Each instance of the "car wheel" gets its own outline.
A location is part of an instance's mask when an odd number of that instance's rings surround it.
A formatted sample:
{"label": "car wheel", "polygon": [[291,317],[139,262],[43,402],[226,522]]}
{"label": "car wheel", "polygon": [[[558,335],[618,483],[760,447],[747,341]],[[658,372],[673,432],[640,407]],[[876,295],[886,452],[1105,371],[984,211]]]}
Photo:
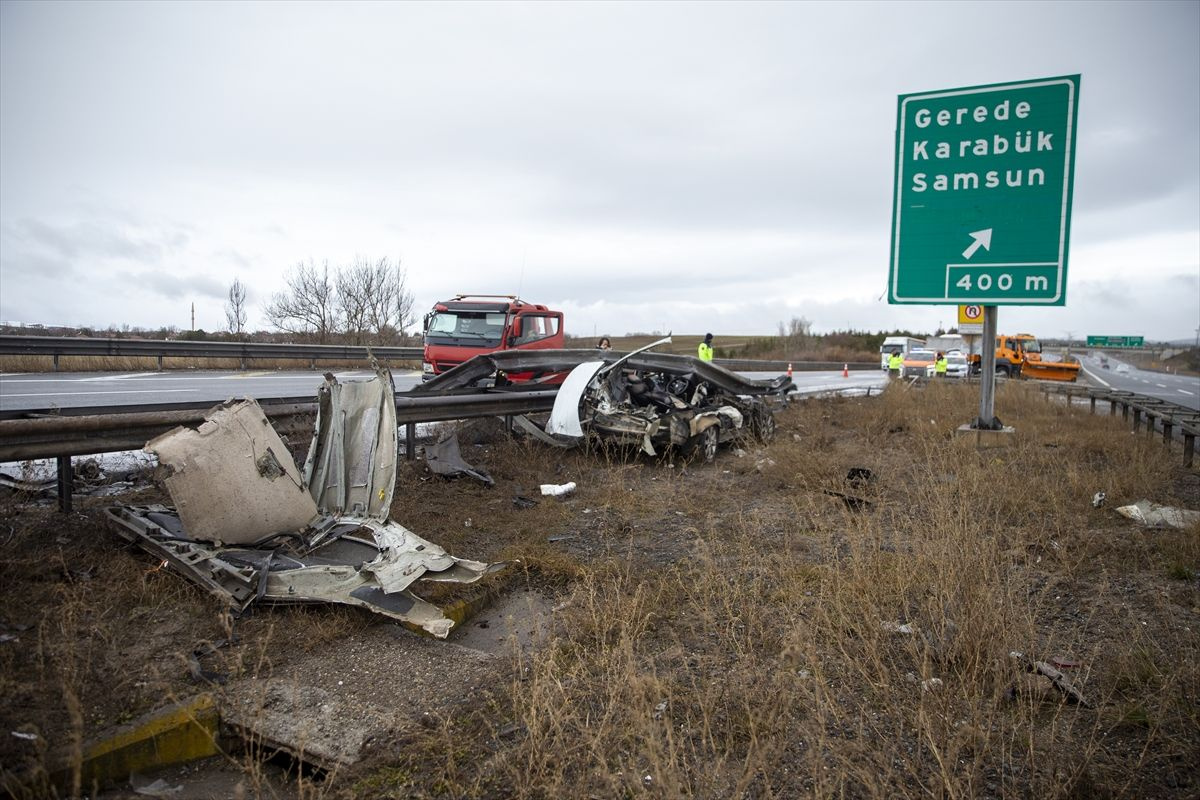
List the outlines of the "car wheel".
{"label": "car wheel", "polygon": [[773,440],[777,427],[773,412],[769,409],[761,409],[755,413],[752,422],[753,431],[755,435],[761,443],[766,444]]}
{"label": "car wheel", "polygon": [[695,458],[699,458],[705,463],[711,463],[715,458],[719,442],[719,425],[711,425],[691,440],[689,448],[690,454]]}
{"label": "car wheel", "polygon": [[1006,377],[1006,378],[1011,376],[1011,369],[1009,365],[997,365],[995,373],[996,375]]}

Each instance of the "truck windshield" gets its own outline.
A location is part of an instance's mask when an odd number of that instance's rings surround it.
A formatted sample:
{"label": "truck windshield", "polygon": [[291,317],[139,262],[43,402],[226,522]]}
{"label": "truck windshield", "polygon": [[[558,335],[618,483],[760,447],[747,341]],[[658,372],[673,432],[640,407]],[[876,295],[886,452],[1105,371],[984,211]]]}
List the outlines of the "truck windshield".
{"label": "truck windshield", "polygon": [[502,312],[480,312],[446,311],[431,315],[426,332],[428,340],[443,344],[470,344],[474,346],[499,346],[505,326],[506,315]]}
{"label": "truck windshield", "polygon": [[1025,352],[1037,353],[1041,353],[1042,351],[1040,344],[1036,339],[1026,339],[1021,341]]}

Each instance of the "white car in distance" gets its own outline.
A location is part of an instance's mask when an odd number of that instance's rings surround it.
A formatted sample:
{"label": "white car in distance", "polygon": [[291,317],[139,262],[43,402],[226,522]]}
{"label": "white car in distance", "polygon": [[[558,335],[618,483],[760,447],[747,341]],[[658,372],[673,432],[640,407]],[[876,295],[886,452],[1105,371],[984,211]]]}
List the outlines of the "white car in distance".
{"label": "white car in distance", "polygon": [[[965,356],[958,350],[946,353],[947,367],[946,376],[956,378],[966,378],[969,374],[969,365]],[[936,377],[936,362],[926,367],[926,373],[927,377]]]}

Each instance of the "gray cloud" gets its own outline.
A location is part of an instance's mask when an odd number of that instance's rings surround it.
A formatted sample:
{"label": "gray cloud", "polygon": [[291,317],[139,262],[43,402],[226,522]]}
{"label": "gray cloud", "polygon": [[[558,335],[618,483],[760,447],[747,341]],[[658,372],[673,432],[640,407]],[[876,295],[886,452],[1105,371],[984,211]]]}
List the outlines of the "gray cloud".
{"label": "gray cloud", "polygon": [[122,272],[117,274],[117,279],[129,285],[137,286],[140,291],[148,291],[168,299],[197,298],[206,298],[223,300],[227,297],[228,286],[213,278],[207,276],[194,274],[188,275],[177,275],[166,272],[156,271],[152,272]]}
{"label": "gray cloud", "polygon": [[[1072,252],[1196,234],[1200,217],[1200,62],[1195,41],[1200,3],[1067,3],[317,4],[95,4],[0,4],[0,285],[36,305],[36,263],[86,281],[77,312],[141,324],[180,323],[154,304],[134,303],[121,279],[168,301],[195,297],[214,318],[235,273],[261,298],[280,289],[284,268],[306,258],[338,262],[360,252],[397,253],[433,298],[498,282],[545,302],[575,302],[583,329],[645,313],[679,331],[707,326],[706,302],[772,309],[733,312],[723,325],[766,332],[797,302],[875,328],[923,318],[931,328],[945,309],[875,303],[886,282],[896,102],[899,93],[1078,72],[1082,74]],[[1172,252],[1145,252],[1140,279],[1122,291],[1102,282],[1111,263],[1073,261],[1068,309],[1012,312],[1036,325],[1088,314],[1130,314],[1126,327],[1179,327],[1192,302],[1169,275],[1200,273],[1200,256],[1181,264],[1177,239]],[[1155,278],[1171,283],[1175,296],[1153,289]],[[589,317],[600,299],[609,318]]]}

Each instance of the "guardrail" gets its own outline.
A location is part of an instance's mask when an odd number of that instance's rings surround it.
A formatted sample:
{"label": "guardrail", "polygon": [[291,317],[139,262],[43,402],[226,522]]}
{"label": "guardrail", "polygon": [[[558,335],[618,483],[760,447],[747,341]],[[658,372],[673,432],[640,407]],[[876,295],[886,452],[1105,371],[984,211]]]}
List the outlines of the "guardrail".
{"label": "guardrail", "polygon": [[[247,361],[261,359],[307,360],[311,363],[325,360],[365,362],[369,359],[367,346],[159,340],[129,338],[63,337],[0,335],[0,355],[32,355],[52,357],[54,370],[58,370],[60,356],[105,356],[156,357],[158,369],[162,369],[164,357],[219,358],[238,359],[243,369]],[[728,369],[751,371],[786,371],[790,365],[795,371],[858,370],[880,369],[876,362],[767,361],[746,359],[715,359],[715,363]],[[404,347],[370,346],[369,351],[381,360],[418,360],[424,355],[421,347]]]}
{"label": "guardrail", "polygon": [[[159,404],[152,412],[128,409],[120,413],[76,413],[60,415],[32,412],[9,412],[10,419],[0,419],[0,461],[7,461],[104,453],[141,448],[147,441],[180,425],[198,425],[203,421],[205,413],[218,403]],[[512,391],[442,396],[413,397],[399,394],[395,397],[398,424],[405,425],[479,417],[533,413],[552,409],[556,389],[529,391]],[[281,434],[303,433],[317,407],[314,398],[281,398],[259,400],[264,412]]]}
{"label": "guardrail", "polygon": [[1196,437],[1200,434],[1200,412],[1181,405],[1157,398],[1126,391],[1107,388],[1072,385],[1046,385],[1039,387],[1047,396],[1055,394],[1089,399],[1090,413],[1095,414],[1098,401],[1109,403],[1109,415],[1115,416],[1119,407],[1124,420],[1132,419],[1134,433],[1140,430],[1144,418],[1147,435],[1152,436],[1161,428],[1164,444],[1171,445],[1177,429],[1183,444],[1183,455],[1184,467],[1193,467]]}
{"label": "guardrail", "polygon": [[[127,410],[123,413],[78,413],[62,416],[37,413],[0,420],[0,462],[52,457],[57,459],[59,508],[70,512],[73,487],[72,456],[139,449],[149,440],[180,425],[199,425],[214,403],[161,404],[152,411]],[[405,426],[406,455],[411,460],[415,454],[415,423],[542,412],[552,409],[557,389],[534,390],[419,397],[395,395],[397,423]],[[283,398],[258,401],[280,435],[301,434],[312,429],[310,419],[317,411],[317,401],[307,398]]]}
{"label": "guardrail", "polygon": [[[155,357],[161,370],[164,357],[238,359],[243,369],[249,360],[260,359],[308,360],[310,364],[324,360],[365,362],[369,359],[367,346],[193,341],[109,338],[22,336],[0,335],[0,354],[52,356],[55,372],[59,367],[59,358],[64,355],[99,356]],[[422,358],[422,347],[372,347],[368,349],[379,359],[409,360]]]}

